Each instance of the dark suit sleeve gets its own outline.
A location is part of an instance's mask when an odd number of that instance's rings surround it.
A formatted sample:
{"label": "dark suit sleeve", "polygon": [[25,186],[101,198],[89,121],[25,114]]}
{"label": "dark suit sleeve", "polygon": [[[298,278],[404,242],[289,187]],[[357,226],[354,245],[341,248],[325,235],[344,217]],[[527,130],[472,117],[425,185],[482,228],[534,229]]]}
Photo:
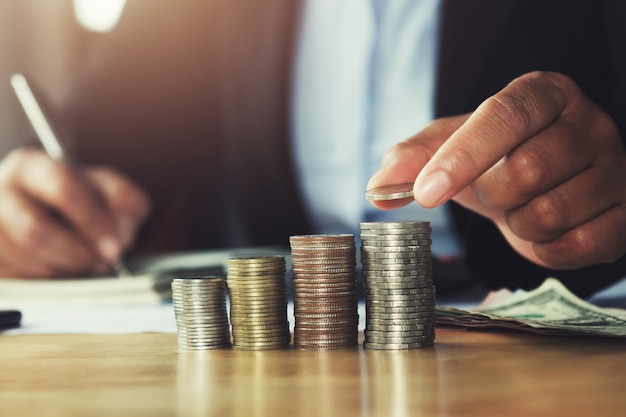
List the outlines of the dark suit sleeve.
{"label": "dark suit sleeve", "polygon": [[[548,2],[531,0],[514,1],[482,0],[471,2],[449,0],[444,2],[440,51],[437,112],[438,116],[454,115],[472,111],[485,99],[499,90],[515,77],[534,70],[555,71],[570,75],[583,91],[612,116],[621,131],[622,139],[626,139],[626,26],[626,3],[613,1],[599,2],[557,0]],[[452,208],[457,227],[465,240],[468,268],[473,278],[491,288],[534,288],[549,276],[557,277],[578,295],[586,296],[626,276],[626,257],[612,263],[568,271],[559,271],[542,268],[520,257],[509,245],[491,222],[454,204]]]}
{"label": "dark suit sleeve", "polygon": [[613,118],[621,133],[622,139],[626,144],[626,25],[624,24],[626,17],[626,2],[614,1],[608,1],[605,6],[607,33],[607,47],[612,65],[614,69],[615,79],[613,90],[613,97],[606,109]]}

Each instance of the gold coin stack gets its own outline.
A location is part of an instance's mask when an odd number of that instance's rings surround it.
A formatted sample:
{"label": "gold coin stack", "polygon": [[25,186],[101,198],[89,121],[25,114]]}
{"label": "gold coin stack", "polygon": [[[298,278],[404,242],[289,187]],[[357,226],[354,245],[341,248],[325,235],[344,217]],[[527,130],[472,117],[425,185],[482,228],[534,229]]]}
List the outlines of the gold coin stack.
{"label": "gold coin stack", "polygon": [[290,237],[294,293],[294,309],[295,319],[294,342],[296,348],[318,350],[331,350],[352,347],[358,345],[358,305],[356,287],[356,249],[353,235],[344,234],[340,235],[307,235]]}
{"label": "gold coin stack", "polygon": [[435,336],[435,289],[432,278],[431,237],[431,228],[429,222],[381,222],[379,223],[361,223],[361,255],[366,296],[366,326],[364,347],[371,349],[412,349],[433,346]]}
{"label": "gold coin stack", "polygon": [[268,256],[266,257],[232,258],[227,260],[227,282],[230,295],[230,315],[232,327],[233,343],[233,348],[245,350],[262,350],[279,349],[289,346],[291,339],[287,317],[287,295],[285,277],[285,259],[281,256]]}
{"label": "gold coin stack", "polygon": [[198,350],[213,349],[230,346],[230,334],[226,303],[225,280],[221,277],[186,277],[184,278],[174,278],[171,285],[173,305],[176,319],[178,344],[180,348],[191,350]]}

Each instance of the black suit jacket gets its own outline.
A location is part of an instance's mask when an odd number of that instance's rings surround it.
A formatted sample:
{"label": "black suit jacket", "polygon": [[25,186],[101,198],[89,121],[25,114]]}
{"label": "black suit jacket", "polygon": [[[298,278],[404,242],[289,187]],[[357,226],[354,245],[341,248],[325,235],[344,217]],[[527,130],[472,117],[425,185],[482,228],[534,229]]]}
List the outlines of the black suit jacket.
{"label": "black suit jacket", "polygon": [[[153,197],[155,212],[142,237],[148,249],[176,249],[233,245],[287,244],[289,235],[310,232],[293,172],[290,145],[290,74],[299,17],[299,3],[293,0],[130,0],[115,32],[90,39],[82,65],[75,73],[64,109],[73,129],[81,157],[88,162],[116,165],[147,188]],[[625,33],[622,28],[626,10],[619,1],[525,0],[444,0],[438,64],[436,113],[438,117],[469,112],[517,76],[535,70],[558,71],[569,75],[624,127],[626,95]],[[528,263],[511,250],[490,222],[453,205],[454,219],[467,244],[468,266],[475,277],[491,286],[534,287],[549,275],[559,277],[580,294],[588,294],[626,273],[625,261],[573,271],[550,271]]]}

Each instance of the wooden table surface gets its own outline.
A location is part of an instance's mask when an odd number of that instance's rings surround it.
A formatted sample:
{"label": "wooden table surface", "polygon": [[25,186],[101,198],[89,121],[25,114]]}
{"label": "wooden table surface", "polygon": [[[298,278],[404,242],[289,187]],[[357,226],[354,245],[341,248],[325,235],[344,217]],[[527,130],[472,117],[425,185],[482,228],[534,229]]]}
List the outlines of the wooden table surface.
{"label": "wooden table surface", "polygon": [[376,351],[360,348],[328,352],[289,350],[257,352],[226,349],[200,352],[178,352],[175,334],[0,336],[0,416],[240,416],[244,417],[319,416],[530,416],[626,416],[626,340],[547,337],[521,333],[504,333],[438,329],[435,348],[406,351]]}

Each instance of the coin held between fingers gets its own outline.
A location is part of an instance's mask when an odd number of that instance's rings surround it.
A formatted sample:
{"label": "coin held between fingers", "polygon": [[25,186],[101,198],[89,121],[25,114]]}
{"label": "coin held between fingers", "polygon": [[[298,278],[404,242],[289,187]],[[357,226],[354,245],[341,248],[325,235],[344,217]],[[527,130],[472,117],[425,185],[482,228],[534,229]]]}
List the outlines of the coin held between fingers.
{"label": "coin held between fingers", "polygon": [[383,186],[372,189],[366,191],[364,195],[366,200],[372,201],[391,200],[395,200],[407,198],[411,198],[414,196],[413,189],[414,183],[404,183],[402,184],[395,184]]}

